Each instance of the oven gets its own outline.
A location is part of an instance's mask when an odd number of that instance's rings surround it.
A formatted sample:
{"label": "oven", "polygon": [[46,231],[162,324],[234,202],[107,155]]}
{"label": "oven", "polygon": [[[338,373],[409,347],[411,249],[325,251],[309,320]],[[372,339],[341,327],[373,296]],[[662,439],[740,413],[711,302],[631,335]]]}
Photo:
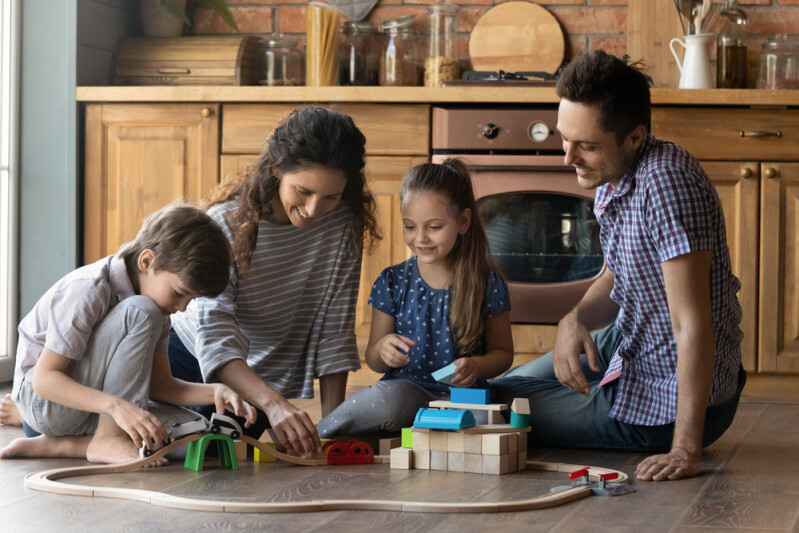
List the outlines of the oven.
{"label": "oven", "polygon": [[509,284],[512,322],[531,324],[556,324],[579,300],[605,267],[599,241],[599,228],[593,213],[594,191],[578,187],[574,169],[565,165],[560,137],[555,131],[558,111],[553,107],[477,107],[452,105],[433,107],[433,162],[439,163],[450,157],[458,157],[470,166],[479,212],[486,231],[492,258]]}

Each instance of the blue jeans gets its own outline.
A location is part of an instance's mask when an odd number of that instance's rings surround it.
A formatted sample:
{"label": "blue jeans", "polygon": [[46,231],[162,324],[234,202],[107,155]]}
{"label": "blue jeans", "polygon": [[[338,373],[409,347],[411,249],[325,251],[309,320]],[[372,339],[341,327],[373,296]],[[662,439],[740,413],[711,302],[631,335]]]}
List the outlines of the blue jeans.
{"label": "blue jeans", "polygon": [[[529,398],[531,411],[530,423],[532,430],[528,436],[530,446],[549,447],[562,447],[649,452],[661,452],[670,450],[675,424],[648,426],[622,423],[608,416],[616,398],[617,382],[598,387],[613,355],[621,342],[623,335],[612,325],[592,334],[597,347],[600,373],[593,372],[588,366],[586,357],[582,354],[583,370],[591,387],[590,397],[586,397],[563,386],[555,377],[551,352],[531,362],[512,369],[503,376],[490,382],[494,401],[509,404],[517,397]],[[703,441],[703,446],[707,446],[719,438],[732,422],[746,378],[746,374],[741,367],[737,391],[728,402],[707,409]]]}
{"label": "blue jeans", "polygon": [[[170,329],[170,335],[168,353],[171,371],[174,377],[192,383],[204,383],[200,367],[196,357],[187,349],[173,329]],[[256,422],[248,428],[244,428],[244,418],[236,416],[228,410],[227,415],[233,417],[242,427],[244,434],[257,440],[270,425],[265,413],[256,407],[257,417]],[[215,405],[189,407],[194,411],[209,419],[215,410]]]}

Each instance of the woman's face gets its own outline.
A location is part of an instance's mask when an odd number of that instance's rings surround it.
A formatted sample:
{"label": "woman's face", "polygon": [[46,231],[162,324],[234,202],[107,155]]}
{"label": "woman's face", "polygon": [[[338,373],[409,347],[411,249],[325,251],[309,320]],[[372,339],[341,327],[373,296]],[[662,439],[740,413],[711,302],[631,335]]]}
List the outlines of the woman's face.
{"label": "woman's face", "polygon": [[307,228],[320,218],[334,209],[340,201],[347,182],[346,177],[342,171],[329,169],[324,167],[312,167],[306,169],[277,176],[280,182],[278,194],[273,203],[274,213],[269,219],[273,222],[279,224],[291,224],[299,228]]}

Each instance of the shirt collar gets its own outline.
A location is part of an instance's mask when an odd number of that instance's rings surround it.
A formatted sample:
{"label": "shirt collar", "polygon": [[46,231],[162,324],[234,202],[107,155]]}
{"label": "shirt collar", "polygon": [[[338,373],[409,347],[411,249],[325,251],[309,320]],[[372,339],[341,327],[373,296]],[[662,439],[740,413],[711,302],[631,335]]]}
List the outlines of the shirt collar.
{"label": "shirt collar", "polygon": [[109,280],[113,293],[119,301],[134,295],[135,294],[126,266],[124,259],[116,255],[111,258],[109,273]]}
{"label": "shirt collar", "polygon": [[630,192],[634,187],[635,180],[643,157],[654,147],[656,140],[651,134],[647,134],[647,136],[637,151],[633,165],[628,170],[615,187],[605,185],[610,189],[609,192],[610,199],[623,196]]}

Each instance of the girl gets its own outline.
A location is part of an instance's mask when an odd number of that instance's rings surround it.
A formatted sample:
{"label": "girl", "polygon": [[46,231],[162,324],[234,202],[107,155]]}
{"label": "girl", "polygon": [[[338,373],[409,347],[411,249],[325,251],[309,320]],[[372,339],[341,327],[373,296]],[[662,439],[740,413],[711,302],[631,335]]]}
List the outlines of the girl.
{"label": "girl", "polygon": [[175,373],[190,381],[221,380],[260,410],[258,420],[246,433],[258,439],[269,423],[279,443],[304,455],[322,448],[310,415],[292,405],[286,398],[313,398],[314,379],[319,377],[323,415],[331,411],[344,400],[347,372],[360,368],[354,326],[364,235],[370,244],[379,238],[374,214],[375,203],[366,186],[364,174],[365,137],[348,116],[324,108],[310,107],[296,110],[275,129],[259,159],[241,178],[221,185],[211,199],[208,214],[218,222],[234,246],[235,262],[229,286],[218,298],[200,298],[174,318],[169,358]]}
{"label": "girl", "polygon": [[404,240],[415,255],[403,263],[385,269],[373,286],[369,303],[374,308],[366,361],[372,370],[386,374],[378,383],[360,391],[321,421],[317,428],[321,436],[329,437],[340,434],[353,435],[375,432],[395,432],[412,424],[417,410],[432,400],[448,399],[449,386],[436,381],[430,374],[454,361],[458,371],[450,383],[458,387],[487,387],[486,380],[504,372],[512,364],[513,350],[509,314],[510,306],[507,286],[490,261],[485,234],[479,218],[468,168],[459,160],[448,160],[441,164],[424,164],[412,168],[403,179],[400,190]]}

